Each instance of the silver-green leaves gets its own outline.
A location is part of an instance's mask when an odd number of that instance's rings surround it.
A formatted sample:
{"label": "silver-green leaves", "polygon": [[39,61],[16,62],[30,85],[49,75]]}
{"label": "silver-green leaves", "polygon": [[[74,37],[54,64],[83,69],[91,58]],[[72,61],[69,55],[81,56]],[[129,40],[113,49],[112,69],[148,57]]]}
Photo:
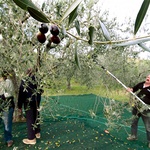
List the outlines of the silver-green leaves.
{"label": "silver-green leaves", "polygon": [[104,24],[99,20],[100,25],[104,36],[106,40],[111,41],[111,38],[109,32]]}
{"label": "silver-green leaves", "polygon": [[31,0],[13,0],[16,4],[17,5],[21,8],[25,10],[27,10],[27,7],[37,8],[36,7]]}
{"label": "silver-green leaves", "polygon": [[88,42],[91,46],[93,43],[94,36],[95,28],[92,26],[90,26],[89,29],[89,34],[88,32],[89,36],[89,40]]}
{"label": "silver-green leaves", "polygon": [[77,50],[77,41],[75,44],[75,62],[79,69],[80,69],[80,64],[78,55]]}
{"label": "silver-green leaves", "polygon": [[75,0],[66,11],[61,20],[61,22],[67,17],[69,16],[72,11],[76,8],[78,8],[76,7],[80,4],[82,0]]}
{"label": "silver-green leaves", "polygon": [[78,6],[70,13],[69,18],[68,26],[69,25],[75,20],[75,19],[78,15],[77,8],[78,10]]}
{"label": "silver-green leaves", "polygon": [[80,34],[80,24],[78,20],[76,20],[75,23],[75,27],[78,34],[79,36]]}
{"label": "silver-green leaves", "polygon": [[35,9],[31,7],[27,7],[27,9],[31,16],[35,19],[40,22],[49,23],[49,21],[45,15],[44,13],[37,9]]}
{"label": "silver-green leaves", "polygon": [[17,5],[24,10],[27,10],[33,18],[37,20],[38,21],[46,23],[49,23],[49,21],[46,15],[37,7],[35,7],[37,6],[33,4],[31,0],[13,0],[15,3]]}
{"label": "silver-green leaves", "polygon": [[150,0],[144,0],[140,9],[136,18],[134,29],[134,34],[136,34],[139,29],[144,18],[150,4]]}
{"label": "silver-green leaves", "polygon": [[150,48],[149,48],[145,45],[143,43],[139,43],[141,44],[137,44],[144,50],[150,52]]}
{"label": "silver-green leaves", "polygon": [[114,46],[128,46],[138,44],[145,42],[150,41],[150,37],[146,38],[144,38],[132,40],[130,41],[117,44],[114,44]]}

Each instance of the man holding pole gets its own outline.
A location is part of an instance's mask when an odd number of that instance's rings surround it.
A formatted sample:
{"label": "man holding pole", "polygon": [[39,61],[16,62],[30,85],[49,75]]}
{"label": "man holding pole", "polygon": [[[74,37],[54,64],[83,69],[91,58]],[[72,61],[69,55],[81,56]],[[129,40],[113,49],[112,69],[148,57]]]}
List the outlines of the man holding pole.
{"label": "man holding pole", "polygon": [[132,88],[127,88],[127,91],[132,93],[133,91],[133,93],[138,92],[137,95],[147,106],[147,107],[141,103],[136,99],[134,99],[138,101],[137,102],[133,107],[132,111],[133,119],[131,125],[131,134],[127,139],[131,141],[133,140],[137,140],[137,136],[138,122],[140,118],[141,117],[144,123],[146,131],[147,136],[148,146],[150,149],[150,110],[149,105],[150,107],[150,75],[147,76],[145,81],[139,83]]}

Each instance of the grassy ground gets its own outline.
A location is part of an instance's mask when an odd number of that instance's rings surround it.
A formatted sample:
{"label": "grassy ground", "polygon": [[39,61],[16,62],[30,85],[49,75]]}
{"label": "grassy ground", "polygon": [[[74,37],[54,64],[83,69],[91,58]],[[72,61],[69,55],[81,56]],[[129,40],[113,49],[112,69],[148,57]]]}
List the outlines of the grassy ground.
{"label": "grassy ground", "polygon": [[92,87],[89,90],[86,86],[82,85],[82,86],[77,83],[73,82],[71,88],[72,89],[67,89],[65,86],[61,88],[61,90],[45,89],[44,95],[50,96],[63,95],[78,95],[87,94],[91,94],[91,93],[99,96],[113,98],[111,99],[122,101],[128,101],[129,99],[129,93],[127,93],[125,89],[121,87],[120,89],[105,89],[107,88],[101,85],[96,86]]}

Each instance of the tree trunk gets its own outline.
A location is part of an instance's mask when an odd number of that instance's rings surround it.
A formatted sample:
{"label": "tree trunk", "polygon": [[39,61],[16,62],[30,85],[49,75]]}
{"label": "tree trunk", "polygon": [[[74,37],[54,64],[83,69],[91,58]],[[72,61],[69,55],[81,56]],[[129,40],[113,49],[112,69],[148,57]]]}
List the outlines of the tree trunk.
{"label": "tree trunk", "polygon": [[14,92],[15,96],[14,94],[15,107],[13,122],[24,122],[26,120],[24,116],[23,118],[23,115],[18,112],[17,104],[18,96],[19,89],[20,83],[18,78],[17,80],[17,77],[13,69],[11,72],[10,79],[12,80],[14,87],[15,94]]}
{"label": "tree trunk", "polygon": [[71,79],[69,79],[71,78],[67,79],[67,89],[70,90],[71,90]]}

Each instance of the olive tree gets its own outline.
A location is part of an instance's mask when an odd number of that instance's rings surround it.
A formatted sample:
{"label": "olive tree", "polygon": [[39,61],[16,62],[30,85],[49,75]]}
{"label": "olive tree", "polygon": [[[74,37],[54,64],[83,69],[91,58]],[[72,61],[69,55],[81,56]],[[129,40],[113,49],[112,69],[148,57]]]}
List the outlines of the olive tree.
{"label": "olive tree", "polygon": [[[38,66],[38,73],[42,80],[44,87],[49,88],[54,88],[59,89],[58,85],[62,85],[65,79],[67,83],[69,89],[71,78],[75,75],[78,80],[89,86],[90,86],[99,72],[96,69],[97,64],[108,66],[107,60],[112,60],[112,64],[114,64],[116,55],[120,57],[122,61],[118,61],[116,67],[111,65],[114,71],[120,64],[120,62],[125,64],[127,56],[122,60],[121,53],[125,53],[126,49],[124,47],[132,45],[138,45],[145,48],[142,42],[148,41],[150,37],[127,39],[118,40],[118,36],[114,33],[114,28],[117,27],[115,19],[109,22],[107,20],[107,12],[103,13],[99,10],[96,9],[96,5],[97,1],[84,1],[80,0],[60,1],[45,1],[41,7],[36,6],[31,0],[24,0],[24,2],[17,0],[13,0],[13,2],[9,1],[1,2],[1,23],[0,29],[4,40],[0,44],[1,50],[2,64],[3,64],[1,69],[6,68],[14,72],[14,80],[17,90],[18,88],[17,78],[21,79],[25,75],[25,71],[28,67]],[[41,23],[45,23],[49,27],[54,24],[59,27],[60,31],[59,35],[61,40],[59,44],[48,43],[51,36],[50,32],[46,35],[47,41],[42,44],[37,41],[37,33]],[[137,33],[147,10],[149,3],[145,0],[141,8],[145,7],[144,12],[143,9],[140,10],[136,20],[134,31],[134,36]],[[110,56],[102,62],[97,59],[97,57],[102,56]]]}

